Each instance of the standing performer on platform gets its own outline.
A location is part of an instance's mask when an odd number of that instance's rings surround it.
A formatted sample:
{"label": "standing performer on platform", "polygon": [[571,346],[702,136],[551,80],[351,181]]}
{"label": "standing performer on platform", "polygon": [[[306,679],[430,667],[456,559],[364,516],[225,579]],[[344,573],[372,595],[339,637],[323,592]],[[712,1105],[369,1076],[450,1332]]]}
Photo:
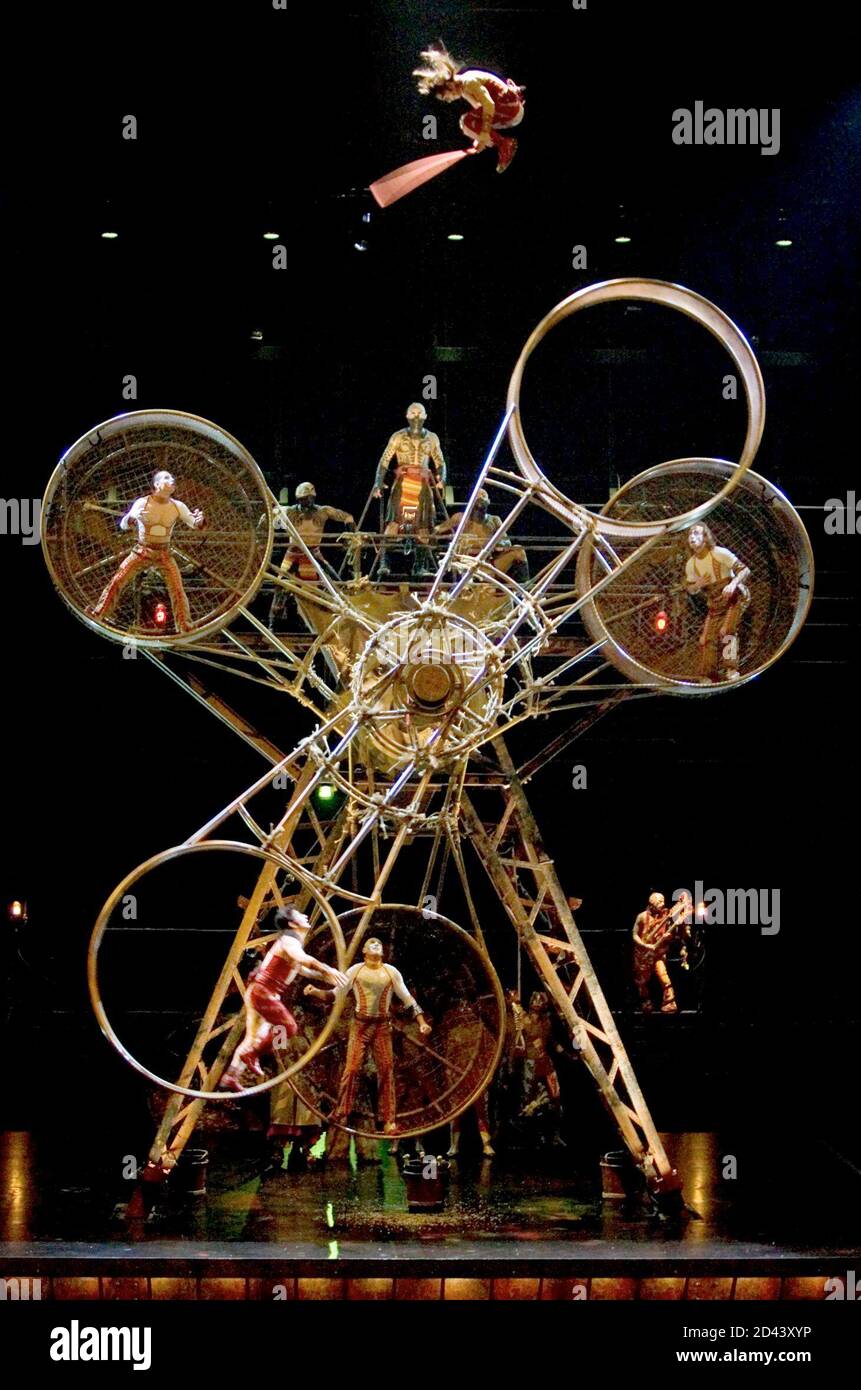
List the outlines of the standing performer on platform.
{"label": "standing performer on platform", "polygon": [[277,1029],[281,1029],[285,1045],[298,1031],[297,1023],[285,1005],[283,996],[298,974],[314,979],[328,980],[335,988],[346,987],[347,979],[343,973],[307,954],[302,947],[311,926],[306,915],[289,905],[278,910],[274,919],[280,934],[261,962],[249,975],[245,994],[246,1030],[244,1040],[238,1047],[221,1083],[224,1088],[239,1092],[244,1088],[244,1075],[249,1072],[258,1079],[264,1078],[259,1058],[278,1045]]}
{"label": "standing performer on platform", "polygon": [[[414,558],[413,571],[414,577],[429,577],[433,575],[432,557],[428,544],[430,532],[434,526],[435,496],[441,506],[446,478],[446,466],[438,436],[425,427],[427,413],[421,403],[414,402],[406,410],[407,428],[396,431],[390,438],[377,467],[373,496],[380,499],[390,463],[394,459],[396,467],[387,510],[384,537],[416,535],[419,543]],[[389,573],[387,542],[384,538],[377,575],[385,578]]]}
{"label": "standing performer on platform", "polygon": [[420,54],[421,65],[413,71],[421,95],[432,95],[447,103],[464,99],[472,109],[461,116],[460,127],[463,133],[473,138],[473,151],[478,152],[489,147],[495,148],[498,155],[497,172],[501,173],[510,165],[517,148],[517,140],[503,133],[519,125],[524,116],[524,89],[512,81],[482,69],[462,67],[439,41]]}
{"label": "standing performer on platform", "polygon": [[[462,535],[459,548],[468,555],[478,555],[492,535],[499,530],[501,523],[499,517],[489,512],[490,499],[486,489],[480,489],[473,511]],[[529,578],[528,559],[524,547],[513,545],[507,533],[499,536],[499,543],[486,557],[496,570],[509,574],[517,583],[524,584]],[[441,536],[456,531],[465,513],[460,512],[450,517],[437,527],[435,534]]]}
{"label": "standing performer on platform", "polygon": [[164,577],[170,598],[175,628],[178,633],[191,632],[191,617],[180,571],[170,549],[172,532],[178,518],[193,530],[204,526],[204,514],[198,509],[192,510],[173,496],[176,485],[173,475],[164,469],[155,473],[150,494],[135,501],[119,522],[120,530],[127,531],[133,522],[137,524],[138,540],[104,589],[97,603],[90,611],[94,618],[108,618],[125,588],[140,570],[157,569]]}
{"label": "standing performer on platform", "polygon": [[634,977],[643,1012],[652,1013],[654,1008],[649,991],[652,978],[656,978],[663,990],[661,1013],[674,1013],[678,1011],[674,990],[666,962],[666,958],[675,932],[681,925],[686,931],[685,918],[689,923],[692,901],[687,895],[683,895],[672,909],[667,910],[663,893],[651,893],[647,908],[637,916],[633,931],[634,953]]}
{"label": "standing performer on platform", "polygon": [[[315,485],[308,480],[298,485],[295,492],[296,504],[277,508],[274,517],[275,530],[288,533],[288,545],[280,566],[281,572],[286,575],[297,575],[301,580],[314,581],[319,580],[319,574],[300,546],[295,542],[287,522],[291,523],[317,562],[328,574],[330,578],[337,580],[338,576],[333,568],[326,562],[320,549],[326,524],[331,521],[351,529],[356,525],[351,514],[333,507],[317,503]],[[284,590],[277,590],[270,610],[270,624],[280,615],[288,596]]]}
{"label": "standing performer on platform", "polygon": [[722,680],[734,681],[739,678],[738,628],[745,609],[750,601],[750,592],[744,585],[751,572],[729,549],[717,546],[710,528],[703,523],[696,523],[688,531],[688,542],[692,553],[685,566],[685,588],[690,595],[704,592],[707,604],[707,613],[699,640],[701,680],[705,683]]}
{"label": "standing performer on platform", "polygon": [[[331,1119],[346,1125],[354,1107],[357,1084],[367,1050],[371,1049],[377,1073],[379,1114],[386,1133],[396,1133],[396,1100],[390,1010],[393,993],[414,1014],[421,1035],[425,1036],[432,1031],[418,1003],[410,994],[400,972],[383,960],[383,946],[378,938],[370,938],[363,946],[363,961],[350,967],[345,980],[334,992],[336,999],[352,991],[355,1013],[350,1025],[346,1062],[342,1073],[338,1101]],[[312,985],[305,988],[304,994],[323,999],[331,998],[333,991],[321,990]]]}

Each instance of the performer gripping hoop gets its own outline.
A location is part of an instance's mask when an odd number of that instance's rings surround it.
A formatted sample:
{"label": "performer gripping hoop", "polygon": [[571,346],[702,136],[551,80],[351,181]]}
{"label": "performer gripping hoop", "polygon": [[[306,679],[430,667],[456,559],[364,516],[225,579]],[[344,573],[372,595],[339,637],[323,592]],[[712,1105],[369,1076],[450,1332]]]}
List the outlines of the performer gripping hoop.
{"label": "performer gripping hoop", "polygon": [[248,1071],[260,1080],[264,1075],[259,1059],[275,1046],[277,1028],[283,1029],[285,1043],[299,1031],[294,1017],[285,1005],[283,996],[298,974],[313,979],[324,980],[336,988],[347,987],[347,976],[306,953],[302,947],[311,926],[306,915],[291,906],[278,909],[275,920],[281,934],[249,977],[245,995],[246,1017],[246,1033],[222,1079],[222,1087],[239,1092],[244,1089],[243,1076]]}

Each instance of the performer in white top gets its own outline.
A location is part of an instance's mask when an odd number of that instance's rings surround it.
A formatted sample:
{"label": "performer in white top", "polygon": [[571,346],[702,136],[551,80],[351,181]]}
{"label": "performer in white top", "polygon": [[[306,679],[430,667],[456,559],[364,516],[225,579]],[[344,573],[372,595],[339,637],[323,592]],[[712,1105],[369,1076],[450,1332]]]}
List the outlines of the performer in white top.
{"label": "performer in white top", "polygon": [[138,540],[103,591],[95,607],[90,610],[95,618],[108,618],[125,588],[139,571],[156,568],[164,577],[170,598],[176,632],[181,633],[191,632],[191,616],[179,569],[170,551],[171,535],[178,519],[194,530],[204,526],[205,517],[199,509],[192,510],[184,503],[173,497],[176,485],[173,475],[163,469],[154,474],[151,494],[137,499],[119,522],[120,530],[127,531],[132,523],[136,523]]}
{"label": "performer in white top", "polygon": [[396,1133],[396,1101],[390,1011],[393,994],[412,1012],[418,1023],[420,1033],[427,1036],[431,1031],[420,1006],[410,993],[399,970],[384,961],[382,943],[376,938],[370,938],[363,946],[363,961],[350,967],[346,973],[346,983],[333,991],[320,989],[313,985],[305,986],[305,994],[324,999],[343,997],[352,991],[355,1013],[350,1025],[346,1062],[341,1078],[338,1102],[332,1118],[341,1123],[346,1123],[354,1106],[358,1077],[369,1047],[372,1052],[377,1071],[380,1118],[386,1133]]}
{"label": "performer in white top", "polygon": [[744,611],[750,600],[749,590],[744,585],[751,572],[730,550],[717,545],[709,527],[702,523],[695,523],[688,532],[688,542],[692,553],[685,566],[685,588],[689,594],[704,593],[707,603],[707,613],[699,640],[701,652],[700,673],[703,682],[738,679],[739,650],[737,632]]}

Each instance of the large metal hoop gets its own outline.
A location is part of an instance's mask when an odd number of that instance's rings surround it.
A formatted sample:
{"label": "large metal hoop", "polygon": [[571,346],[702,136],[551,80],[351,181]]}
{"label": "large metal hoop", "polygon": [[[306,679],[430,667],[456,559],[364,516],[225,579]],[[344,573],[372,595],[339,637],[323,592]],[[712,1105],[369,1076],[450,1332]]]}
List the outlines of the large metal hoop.
{"label": "large metal hoop", "polygon": [[[57,464],[46,487],[41,510],[41,540],[43,555],[54,586],[65,604],[87,626],[100,635],[123,644],[154,649],[170,649],[184,646],[219,632],[254,598],[267,572],[271,557],[274,536],[272,515],[274,498],[262,472],[251,454],[233,435],[208,419],[185,412],[168,409],[145,409],[113,417],[89,430],[67,449]],[[190,434],[210,440],[227,451],[258,488],[261,504],[261,520],[266,524],[261,539],[259,561],[251,578],[234,602],[186,634],[152,636],[126,632],[92,616],[69,594],[63,577],[57,570],[49,541],[53,498],[64,482],[72,465],[96,445],[136,428],[161,425],[167,428],[187,428]]]}
{"label": "large metal hoop", "polygon": [[185,854],[213,851],[234,852],[250,855],[287,871],[310,892],[321,909],[332,933],[339,968],[343,968],[345,945],[340,923],[329,903],[294,861],[277,852],[241,842],[209,840],[177,846],[160,852],[133,870],[114,890],[101,909],[90,939],[87,962],[88,988],[92,1005],[102,1033],[115,1049],[136,1071],[161,1088],[193,1099],[232,1101],[263,1093],[279,1085],[310,1061],[327,1041],[339,1017],[343,1001],[336,1002],[317,1038],[295,1063],[274,1077],[252,1087],[243,1088],[242,1093],[207,1091],[182,1086],[164,1079],[139,1062],[122,1043],[109,1020],[101,996],[98,978],[98,955],[111,915],[124,894],[150,871]]}
{"label": "large metal hoop", "polygon": [[[756,456],[765,422],[765,393],[760,369],[750,346],[743,334],[722,310],[701,295],[669,282],[631,277],[598,283],[575,292],[552,309],[532,332],[521,353],[508,385],[507,408],[512,410],[508,431],[511,447],[521,471],[528,482],[540,490],[541,504],[574,529],[584,524],[607,537],[647,537],[691,525],[732,492]],[[725,347],[741,376],[747,405],[747,430],[741,456],[732,474],[713,498],[695,508],[660,522],[620,522],[596,515],[570,499],[548,479],[535,460],[525,439],[520,412],[520,396],[525,366],[536,347],[555,325],[581,309],[626,299],[642,300],[676,309],[706,328]]]}

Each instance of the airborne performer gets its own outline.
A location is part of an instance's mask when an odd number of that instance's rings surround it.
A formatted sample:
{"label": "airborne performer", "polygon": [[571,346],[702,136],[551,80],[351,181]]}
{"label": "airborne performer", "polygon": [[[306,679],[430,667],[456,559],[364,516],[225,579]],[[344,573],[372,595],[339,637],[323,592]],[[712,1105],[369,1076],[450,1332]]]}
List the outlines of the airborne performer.
{"label": "airborne performer", "polygon": [[274,919],[281,933],[261,962],[249,975],[245,994],[246,1033],[222,1079],[222,1087],[239,1092],[244,1089],[246,1072],[261,1080],[264,1074],[259,1059],[275,1046],[277,1027],[283,1030],[285,1043],[298,1032],[297,1023],[285,1004],[283,996],[298,974],[314,979],[326,980],[337,988],[347,986],[346,975],[305,953],[303,945],[311,925],[306,915],[290,905],[278,910]]}
{"label": "airborne performer", "polygon": [[419,92],[447,103],[463,100],[472,108],[461,117],[460,126],[464,134],[472,138],[472,145],[466,150],[448,151],[416,160],[393,171],[370,185],[370,191],[379,205],[385,208],[469,155],[491,147],[497,154],[497,173],[507,170],[515,154],[518,142],[508,132],[520,124],[524,114],[524,88],[513,81],[483,69],[463,66],[450,54],[442,42],[436,42],[420,53],[420,64],[413,72]]}
{"label": "airborne performer", "polygon": [[119,522],[120,530],[127,531],[133,522],[137,525],[138,540],[104,589],[97,603],[90,611],[94,618],[108,618],[124,590],[139,571],[156,568],[163,576],[169,592],[176,632],[187,633],[191,631],[191,616],[179,568],[171,553],[171,537],[176,521],[180,518],[189,528],[198,529],[204,525],[204,514],[198,509],[192,510],[173,496],[176,485],[173,475],[164,469],[154,474],[151,494],[137,499]]}

